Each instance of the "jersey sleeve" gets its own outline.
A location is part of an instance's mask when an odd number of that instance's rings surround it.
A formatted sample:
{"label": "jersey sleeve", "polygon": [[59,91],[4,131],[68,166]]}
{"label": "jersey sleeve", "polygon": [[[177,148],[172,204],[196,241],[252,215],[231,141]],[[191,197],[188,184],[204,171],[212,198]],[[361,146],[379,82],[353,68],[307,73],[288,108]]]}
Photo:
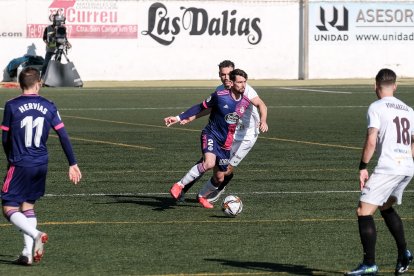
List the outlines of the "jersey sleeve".
{"label": "jersey sleeve", "polygon": [[1,125],[2,133],[2,143],[3,149],[6,155],[7,159],[9,158],[11,148],[10,131],[9,133],[10,128],[12,112],[11,113],[11,108],[9,104],[6,104],[4,110],[3,121]]}
{"label": "jersey sleeve", "polygon": [[61,129],[56,130],[56,134],[57,133],[63,150],[65,154],[67,159],[70,166],[77,164],[77,163],[72,146],[68,135],[64,127],[60,128]]}
{"label": "jersey sleeve", "polygon": [[53,119],[52,120],[52,127],[56,130],[58,130],[64,127],[64,124],[62,120],[61,119],[60,115],[58,111],[56,111],[56,113]]}
{"label": "jersey sleeve", "polygon": [[213,96],[217,94],[215,93],[214,93],[200,104],[195,105],[190,108],[178,116],[179,116],[180,120],[186,119],[190,117],[198,114],[205,109],[209,108],[213,106],[214,106],[214,101],[217,101],[217,96]]}
{"label": "jersey sleeve", "polygon": [[1,125],[1,129],[4,131],[9,131],[10,127],[12,114],[10,104],[8,104],[6,103],[4,111],[3,120],[2,124]]}
{"label": "jersey sleeve", "polygon": [[52,112],[51,124],[52,128],[57,131],[58,130],[64,127],[64,124],[60,116],[59,111],[58,111],[56,106],[52,103],[51,104],[51,109],[52,107],[51,114]]}
{"label": "jersey sleeve", "polygon": [[379,129],[380,127],[380,116],[378,110],[378,108],[376,108],[376,105],[370,105],[369,109],[368,110],[367,116],[368,128],[374,128]]}
{"label": "jersey sleeve", "polygon": [[251,99],[258,97],[258,93],[256,92],[254,88],[247,84],[246,90],[247,88],[247,94],[245,91],[245,93],[249,100],[253,100]]}
{"label": "jersey sleeve", "polygon": [[208,98],[203,101],[203,103],[202,103],[205,109],[213,107],[216,105],[218,98],[217,92],[215,92],[211,94]]}

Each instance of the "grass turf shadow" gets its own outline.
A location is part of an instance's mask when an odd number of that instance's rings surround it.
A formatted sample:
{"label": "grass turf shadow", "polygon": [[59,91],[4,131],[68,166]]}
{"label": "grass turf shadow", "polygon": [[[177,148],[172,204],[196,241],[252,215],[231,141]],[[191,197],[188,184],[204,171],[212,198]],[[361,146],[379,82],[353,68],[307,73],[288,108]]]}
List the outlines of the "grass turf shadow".
{"label": "grass turf shadow", "polygon": [[137,204],[152,207],[154,211],[164,211],[169,209],[173,209],[180,206],[191,207],[200,207],[192,203],[196,203],[196,200],[188,199],[184,202],[179,202],[169,197],[152,196],[130,195],[107,195],[107,197],[112,198],[116,202],[108,202],[102,204]]}
{"label": "grass turf shadow", "polygon": [[224,266],[228,266],[240,268],[270,272],[285,273],[295,275],[308,275],[306,276],[315,275],[332,275],[334,274],[343,275],[343,273],[335,271],[324,271],[307,267],[303,265],[297,265],[283,264],[264,262],[239,261],[221,259],[204,259],[207,261],[215,262],[219,263]]}

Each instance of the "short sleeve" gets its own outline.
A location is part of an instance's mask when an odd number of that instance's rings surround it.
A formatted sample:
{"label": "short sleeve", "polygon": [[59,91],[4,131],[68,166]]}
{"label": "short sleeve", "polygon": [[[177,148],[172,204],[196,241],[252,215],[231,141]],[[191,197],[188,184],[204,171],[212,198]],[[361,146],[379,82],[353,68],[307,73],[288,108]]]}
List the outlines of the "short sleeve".
{"label": "short sleeve", "polygon": [[245,94],[248,94],[246,95],[249,100],[251,100],[257,97],[258,97],[258,95],[254,88],[253,88],[249,85],[245,88],[248,90],[245,91]]}
{"label": "short sleeve", "polygon": [[368,128],[373,128],[380,129],[380,117],[377,106],[373,104],[372,103],[368,109],[367,116]]}

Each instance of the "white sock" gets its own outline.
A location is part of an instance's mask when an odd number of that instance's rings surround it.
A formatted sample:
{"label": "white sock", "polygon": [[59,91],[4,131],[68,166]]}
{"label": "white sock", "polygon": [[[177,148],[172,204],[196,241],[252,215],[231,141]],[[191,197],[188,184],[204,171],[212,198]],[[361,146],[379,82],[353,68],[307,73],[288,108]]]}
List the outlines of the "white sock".
{"label": "white sock", "polygon": [[184,186],[188,184],[194,180],[201,177],[205,172],[204,165],[203,167],[202,163],[199,163],[195,165],[187,172],[187,174],[178,182]]}
{"label": "white sock", "polygon": [[18,228],[24,233],[28,235],[33,239],[35,239],[40,232],[33,226],[25,215],[20,212],[14,212],[9,218],[10,222]]}
{"label": "white sock", "polygon": [[[24,234],[24,247],[22,253],[24,256],[32,255],[33,249],[34,241],[32,237],[26,234]],[[29,222],[32,226],[36,228],[37,226],[37,219],[35,215],[34,210],[28,210],[22,213],[27,217],[27,218]]]}
{"label": "white sock", "polygon": [[208,195],[217,190],[218,186],[217,188],[213,183],[212,184],[211,177],[204,185],[197,196],[206,198]]}

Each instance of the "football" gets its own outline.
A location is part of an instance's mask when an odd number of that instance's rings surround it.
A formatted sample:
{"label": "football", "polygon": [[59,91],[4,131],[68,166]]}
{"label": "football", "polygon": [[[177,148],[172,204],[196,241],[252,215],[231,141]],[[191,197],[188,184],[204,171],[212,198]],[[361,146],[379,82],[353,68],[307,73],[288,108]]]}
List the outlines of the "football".
{"label": "football", "polygon": [[243,204],[239,197],[232,195],[228,195],[223,201],[222,206],[222,210],[226,216],[233,217],[234,217],[241,213],[243,209]]}

